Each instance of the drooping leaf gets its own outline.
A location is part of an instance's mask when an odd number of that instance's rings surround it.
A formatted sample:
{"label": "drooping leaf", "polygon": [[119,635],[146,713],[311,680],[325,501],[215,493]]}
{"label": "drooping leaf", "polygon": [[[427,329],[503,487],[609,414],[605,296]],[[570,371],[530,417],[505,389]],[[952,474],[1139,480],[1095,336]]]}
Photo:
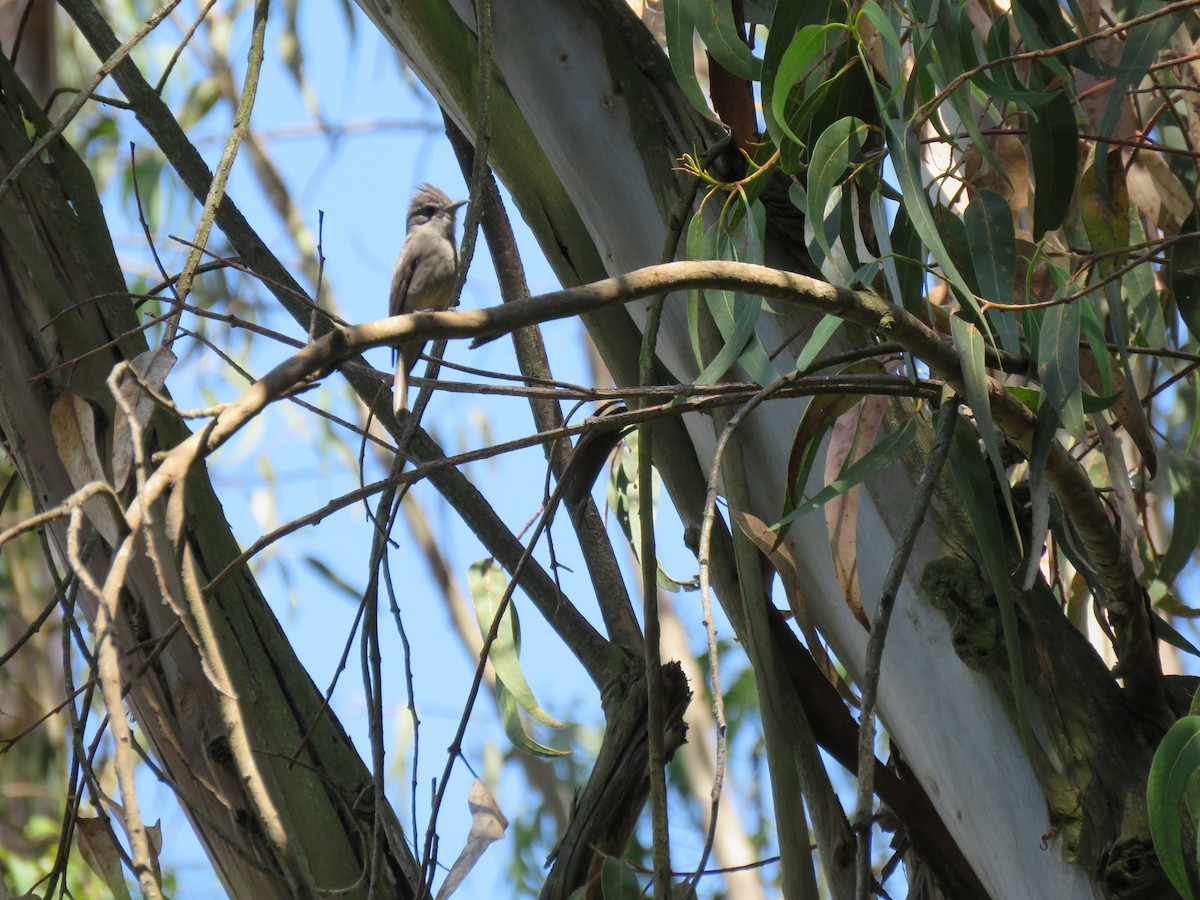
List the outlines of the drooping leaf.
{"label": "drooping leaf", "polygon": [[[1155,347],[1168,346],[1168,341],[1162,293],[1152,265],[1134,265],[1127,268],[1120,281],[1121,304],[1128,310],[1133,331],[1130,343],[1136,346]],[[1137,246],[1147,241],[1147,235],[1138,216],[1133,215],[1130,220],[1129,246]]]}
{"label": "drooping leaf", "polygon": [[[638,486],[637,431],[627,434],[617,452],[607,487],[607,501],[630,545],[631,550],[636,558],[641,552],[641,519],[640,510],[641,496]],[[685,580],[676,579],[664,570],[660,559],[657,564],[656,580],[659,587],[673,593],[698,590],[698,576]],[[655,489],[651,502],[657,502],[657,472],[653,481]]]}
{"label": "drooping leaf", "polygon": [[[1080,180],[1077,193],[1080,213],[1093,253],[1108,253],[1129,247],[1129,197],[1125,179],[1123,162],[1119,154],[1108,154],[1102,158],[1098,153],[1093,163],[1086,168]],[[1102,271],[1120,264],[1125,253],[1109,255],[1100,265]]]}
{"label": "drooping leaf", "polygon": [[494,842],[503,838],[508,825],[508,821],[493,796],[479,779],[475,779],[468,793],[468,807],[472,816],[472,824],[465,845],[452,866],[437,894],[437,900],[448,900],[473,868],[487,848]]}
{"label": "drooping leaf", "polygon": [[827,36],[833,26],[809,24],[802,28],[795,34],[780,61],[775,79],[772,85],[770,104],[772,117],[781,135],[800,145],[804,145],[804,140],[793,128],[789,121],[787,110],[787,102],[792,91],[802,80],[811,75],[826,48]]}
{"label": "drooping leaf", "polygon": [[[870,627],[862,598],[858,574],[859,564],[858,527],[859,491],[855,486],[830,500],[823,508],[835,574],[847,606],[864,627]],[[891,400],[883,396],[866,396],[855,411],[836,420],[831,432],[825,462],[825,477],[827,481],[835,480],[848,463],[862,458],[873,446]]]}
{"label": "drooping leaf", "polygon": [[978,305],[963,275],[948,252],[934,219],[922,178],[921,151],[915,135],[904,120],[889,119],[887,123],[889,151],[903,196],[903,204],[919,236],[941,268],[943,277],[958,296],[977,316],[981,315]]}
{"label": "drooping leaf", "polygon": [[[1187,11],[1180,10],[1168,15],[1164,15],[1136,25],[1127,32],[1120,59],[1117,65],[1117,73],[1109,90],[1108,100],[1099,127],[1099,133],[1103,136],[1112,135],[1127,101],[1127,92],[1141,82],[1161,51],[1165,49],[1176,34]],[[1108,161],[1111,147],[1109,141],[1102,140],[1096,142],[1095,165],[1099,170],[1111,170],[1111,165]],[[1119,158],[1120,153],[1112,155]]]}
{"label": "drooping leaf", "polygon": [[1155,850],[1164,871],[1182,896],[1193,898],[1182,848],[1182,827],[1185,798],[1200,768],[1200,716],[1187,716],[1175,723],[1165,735],[1154,756],[1147,785],[1147,807]]}
{"label": "drooping leaf", "polygon": [[[1180,633],[1156,608],[1151,621],[1155,637],[1159,640],[1171,645],[1195,657],[1200,657],[1200,649]],[[1193,702],[1192,713],[1196,713]]]}
{"label": "drooping leaf", "polygon": [[[851,691],[836,664],[826,653],[807,600],[807,583],[803,571],[787,545],[766,523],[754,516],[731,507],[730,516],[740,529],[770,561],[779,576],[789,608],[819,669],[843,696],[849,696]],[[864,612],[860,608],[856,615],[865,627],[870,628]]]}
{"label": "drooping leaf", "polygon": [[951,316],[951,327],[952,339],[960,360],[969,403],[991,464],[1015,534],[1019,534],[1009,485],[1000,445],[1001,437],[992,417],[988,389],[989,380],[986,372],[984,342],[981,334],[977,328],[960,316]]}
{"label": "drooping leaf", "polygon": [[802,349],[796,361],[796,370],[802,372],[808,369],[815,360],[828,341],[843,323],[842,319],[829,313],[823,317],[814,328],[809,338]]}
{"label": "drooping leaf", "polygon": [[1028,476],[1030,491],[1030,515],[1029,538],[1026,554],[1022,584],[1023,590],[1031,590],[1036,580],[1040,560],[1049,530],[1051,510],[1050,486],[1045,476],[1045,469],[1055,438],[1058,422],[1057,414],[1050,405],[1036,411],[1037,416],[1029,459]]}
{"label": "drooping leaf", "polygon": [[816,494],[800,503],[787,514],[775,527],[779,529],[785,528],[798,518],[819,508],[833,498],[875,474],[883,471],[896,461],[912,441],[918,431],[915,419],[911,419],[897,430],[887,435],[860,459],[846,467],[835,481],[827,485]]}
{"label": "drooping leaf", "polygon": [[99,876],[116,900],[128,900],[130,896],[121,865],[121,851],[110,822],[100,817],[78,816],[75,825],[75,840],[81,856],[90,869]]}
{"label": "drooping leaf", "polygon": [[[687,227],[685,245],[687,259],[692,260],[713,259],[716,255],[716,236],[717,226],[712,224],[705,228],[703,208],[693,214]],[[700,302],[701,292],[697,289],[688,289],[687,294],[687,305],[689,336],[694,356],[698,364],[703,364],[703,354],[701,346],[700,321]]]}
{"label": "drooping leaf", "polygon": [[[540,707],[520,668],[520,631],[515,606],[510,602],[501,618],[497,636],[489,651],[489,657],[498,679],[518,703],[536,720],[551,727],[562,728],[561,724]],[[468,585],[481,634],[485,636],[489,633],[507,586],[507,576],[491,558],[473,563],[468,570]]]}
{"label": "drooping leaf", "polygon": [[[1084,413],[1090,414],[1111,406],[1114,415],[1136,446],[1151,478],[1156,475],[1158,464],[1157,459],[1158,451],[1143,407],[1136,393],[1132,390],[1121,368],[1114,366],[1106,346],[1102,346],[1099,350],[1081,349],[1079,355],[1080,374],[1085,384],[1102,396],[1093,397],[1085,392],[1082,397]],[[1095,347],[1096,343],[1089,339],[1089,344]]]}
{"label": "drooping leaf", "polygon": [[642,892],[636,874],[630,865],[625,861],[616,857],[610,856],[604,859],[601,865],[601,884],[603,900],[642,900]]}
{"label": "drooping leaf", "polygon": [[1021,733],[1028,747],[1031,740],[1029,724],[1028,693],[1024,677],[1014,593],[1010,579],[1005,540],[991,480],[979,452],[975,432],[965,420],[959,419],[950,449],[949,466],[975,532],[985,573],[997,598],[1010,672],[1016,712]]}
{"label": "drooping leaf", "polygon": [[[1052,99],[1028,114],[1029,155],[1035,188],[1033,238],[1040,241],[1044,234],[1061,226],[1067,215],[1075,189],[1078,170],[1078,130],[1075,117],[1075,109],[1063,87],[1053,90]],[[1030,88],[1044,89],[1053,76],[1036,63],[1030,69]]]}
{"label": "drooping leaf", "polygon": [[1012,304],[1016,274],[1016,239],[1011,208],[1007,200],[999,194],[986,189],[980,191],[967,207],[963,218],[973,266],[980,294],[987,302]]}
{"label": "drooping leaf", "polygon": [[831,124],[818,138],[812,148],[808,174],[808,199],[809,219],[813,226],[818,244],[826,257],[831,255],[831,242],[826,223],[827,211],[834,194],[835,187],[844,176],[852,160],[857,157],[868,133],[868,128],[860,119],[848,115]]}
{"label": "drooping leaf", "polygon": [[[782,80],[780,71],[784,58],[801,30],[810,25],[821,25],[829,21],[829,10],[833,0],[817,0],[810,3],[793,3],[773,4],[773,11],[764,51],[761,81],[762,109],[767,128],[767,132],[782,150],[788,142],[785,133],[776,117],[776,109],[786,110],[788,95],[797,80],[789,75]],[[782,86],[783,97],[777,97]]]}
{"label": "drooping leaf", "polygon": [[[886,76],[894,83],[898,83],[904,54],[896,28],[889,16],[874,0],[867,0],[859,9],[859,18],[868,21],[882,42],[887,68]],[[860,32],[864,26],[860,20],[855,26]]]}
{"label": "drooping leaf", "polygon": [[896,269],[897,295],[889,298],[894,304],[902,306],[914,315],[924,319],[924,287],[926,275],[925,266],[926,250],[906,209],[902,207],[896,212],[891,234],[892,251]]}
{"label": "drooping leaf", "polygon": [[[176,361],[176,355],[167,347],[158,346],[137,355],[129,364],[138,375],[136,379],[126,374],[117,386],[125,406],[120,407],[114,426],[112,460],[115,487],[119,493],[128,483],[135,457],[134,438],[144,438],[144,430],[157,407],[156,402],[143,386],[160,393],[166,378]],[[133,423],[124,411],[126,406],[133,415]]]}
{"label": "drooping leaf", "polygon": [[762,61],[753,55],[749,47],[739,36],[738,27],[733,18],[732,5],[708,0],[681,0],[693,7],[691,16],[710,55],[723,67],[734,75],[749,81],[760,80],[762,72]]}
{"label": "drooping leaf", "polygon": [[[1026,87],[1017,73],[1015,64],[1010,62],[995,66],[974,76],[973,81],[983,92],[991,97],[1015,102],[1025,109],[1034,109],[1051,100],[1051,95]],[[1011,15],[1005,14],[994,19],[985,43],[985,53],[989,63],[1007,59],[1012,55],[1011,34],[1013,23]]]}
{"label": "drooping leaf", "polygon": [[1079,359],[1080,312],[1076,303],[1060,303],[1046,310],[1042,323],[1038,353],[1038,371],[1047,399],[1054,407],[1064,427],[1075,437],[1082,437],[1086,428],[1082,403]]}
{"label": "drooping leaf", "polygon": [[823,394],[813,398],[805,410],[794,434],[789,457],[787,479],[782,516],[786,518],[798,503],[806,487],[821,441],[837,417],[848,411],[861,399],[861,395]]}
{"label": "drooping leaf", "polygon": [[550,758],[569,755],[569,751],[559,750],[543,745],[529,735],[521,718],[520,712],[521,706],[501,681],[497,681],[495,689],[496,699],[502,727],[509,740],[516,749],[534,757]]}
{"label": "drooping leaf", "polygon": [[761,311],[761,302],[756,298],[722,291],[707,294],[707,299],[725,343],[695,380],[698,385],[713,384],[719,381],[739,359],[754,333]]}
{"label": "drooping leaf", "polygon": [[1158,575],[1159,579],[1167,584],[1173,583],[1195,552],[1200,539],[1200,462],[1190,457],[1172,453],[1169,462],[1168,475],[1171,492],[1174,499],[1173,525],[1170,541],[1162,559]]}
{"label": "drooping leaf", "polygon": [[1193,212],[1181,227],[1180,234],[1191,236],[1167,249],[1167,277],[1176,308],[1194,339],[1200,342],[1200,233],[1200,214]]}
{"label": "drooping leaf", "polygon": [[694,36],[696,28],[694,5],[690,0],[664,0],[663,7],[665,32],[670,63],[677,83],[693,106],[706,117],[712,118],[713,114],[696,77],[694,50]]}

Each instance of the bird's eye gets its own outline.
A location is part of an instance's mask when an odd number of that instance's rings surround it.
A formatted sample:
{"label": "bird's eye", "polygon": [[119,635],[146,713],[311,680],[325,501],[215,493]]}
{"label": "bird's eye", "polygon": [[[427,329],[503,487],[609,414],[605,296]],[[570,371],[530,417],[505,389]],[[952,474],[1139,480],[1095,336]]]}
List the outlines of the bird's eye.
{"label": "bird's eye", "polygon": [[437,207],[431,204],[427,204],[420,209],[421,215],[431,219],[437,213]]}

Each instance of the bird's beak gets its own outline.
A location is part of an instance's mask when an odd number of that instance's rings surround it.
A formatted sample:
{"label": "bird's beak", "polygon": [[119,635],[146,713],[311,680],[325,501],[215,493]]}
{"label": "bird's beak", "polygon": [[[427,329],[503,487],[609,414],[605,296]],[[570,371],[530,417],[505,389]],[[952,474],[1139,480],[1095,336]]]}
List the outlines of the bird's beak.
{"label": "bird's beak", "polygon": [[447,208],[452,212],[455,212],[460,208],[466,205],[470,200],[465,199],[463,200],[456,201]]}

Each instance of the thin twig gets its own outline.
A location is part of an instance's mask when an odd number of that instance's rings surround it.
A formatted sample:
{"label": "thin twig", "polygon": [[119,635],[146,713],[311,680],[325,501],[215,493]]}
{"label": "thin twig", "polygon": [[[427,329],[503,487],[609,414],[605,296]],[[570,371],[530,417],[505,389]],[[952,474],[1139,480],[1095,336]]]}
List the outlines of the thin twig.
{"label": "thin twig", "polygon": [[[178,305],[190,295],[194,273],[201,260],[201,249],[206,244],[215,220],[217,207],[223,200],[228,177],[239,150],[248,133],[264,55],[265,35],[269,5],[268,0],[256,0],[246,69],[241,96],[224,150],[214,173],[190,250],[175,288],[177,300],[174,309],[177,314],[181,311]],[[168,320],[162,344],[167,347],[174,341],[178,325],[178,316]]]}

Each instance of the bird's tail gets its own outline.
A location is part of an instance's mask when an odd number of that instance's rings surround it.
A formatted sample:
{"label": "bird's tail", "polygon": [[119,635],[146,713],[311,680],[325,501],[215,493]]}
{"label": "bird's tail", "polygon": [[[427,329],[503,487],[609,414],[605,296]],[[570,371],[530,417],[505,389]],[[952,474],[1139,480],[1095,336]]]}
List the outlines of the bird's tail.
{"label": "bird's tail", "polygon": [[399,351],[396,355],[396,364],[393,389],[393,413],[398,416],[402,410],[407,410],[408,372],[411,365],[405,353]]}

